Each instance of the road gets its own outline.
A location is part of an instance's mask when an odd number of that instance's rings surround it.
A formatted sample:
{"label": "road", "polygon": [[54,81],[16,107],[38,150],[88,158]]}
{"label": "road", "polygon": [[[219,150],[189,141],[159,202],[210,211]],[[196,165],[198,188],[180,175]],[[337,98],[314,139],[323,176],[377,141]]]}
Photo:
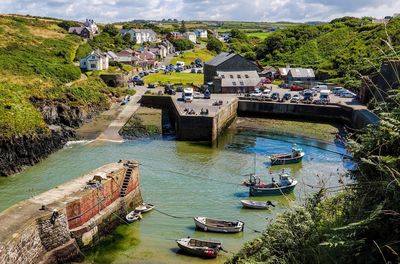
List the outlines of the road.
{"label": "road", "polygon": [[140,106],[139,101],[146,90],[145,87],[140,87],[136,86],[136,95],[132,96],[129,102],[119,114],[116,119],[113,120],[109,125],[96,139],[96,141],[107,141],[111,142],[122,143],[123,139],[119,132],[121,129]]}

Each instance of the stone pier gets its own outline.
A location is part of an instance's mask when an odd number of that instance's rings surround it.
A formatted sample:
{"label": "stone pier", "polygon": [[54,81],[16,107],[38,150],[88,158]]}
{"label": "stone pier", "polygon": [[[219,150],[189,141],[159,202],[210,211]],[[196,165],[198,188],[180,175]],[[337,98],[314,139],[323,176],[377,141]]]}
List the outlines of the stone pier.
{"label": "stone pier", "polygon": [[94,245],[121,223],[128,210],[136,206],[142,202],[139,185],[139,164],[134,161],[122,161],[114,163],[103,166],[88,174],[68,182],[30,199],[23,201],[0,213],[0,264],[19,263],[64,263],[82,260],[81,249],[87,248]]}

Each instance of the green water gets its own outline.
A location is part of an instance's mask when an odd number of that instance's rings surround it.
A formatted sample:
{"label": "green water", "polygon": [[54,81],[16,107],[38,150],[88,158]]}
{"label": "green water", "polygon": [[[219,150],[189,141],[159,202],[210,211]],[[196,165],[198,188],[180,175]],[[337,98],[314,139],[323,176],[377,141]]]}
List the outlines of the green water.
{"label": "green water", "polygon": [[[231,252],[236,251],[247,241],[260,235],[252,230],[261,230],[280,213],[303,201],[305,196],[314,190],[307,185],[318,185],[324,182],[326,186],[337,185],[338,175],[344,172],[341,156],[334,152],[345,152],[336,146],[307,139],[249,131],[239,132],[231,130],[219,138],[218,146],[212,147],[196,143],[180,142],[169,139],[127,141],[122,144],[101,143],[73,144],[56,153],[37,165],[29,168],[19,175],[0,179],[0,211],[24,199],[52,188],[66,181],[84,174],[104,164],[122,159],[134,159],[141,162],[141,191],[145,201],[155,204],[157,209],[170,214],[189,217],[202,216],[226,219],[240,219],[246,223],[245,232],[237,234],[218,234],[195,231],[193,220],[189,218],[172,218],[155,211],[146,214],[142,220],[129,225],[122,225],[97,247],[89,252],[85,252],[87,263],[218,263],[222,263],[231,253],[222,253],[216,260],[204,260],[179,254],[174,239],[189,236],[200,238],[221,240],[225,249]],[[256,157],[256,171],[264,181],[270,181],[270,173],[278,173],[285,167],[299,183],[293,194],[286,197],[258,197],[257,200],[272,200],[276,207],[267,211],[258,211],[242,209],[239,199],[248,197],[248,188],[236,185],[247,177],[243,175],[254,172],[254,157]],[[291,148],[292,141],[297,143],[307,152],[302,164],[275,167],[271,170],[266,169],[266,154],[286,152]]]}

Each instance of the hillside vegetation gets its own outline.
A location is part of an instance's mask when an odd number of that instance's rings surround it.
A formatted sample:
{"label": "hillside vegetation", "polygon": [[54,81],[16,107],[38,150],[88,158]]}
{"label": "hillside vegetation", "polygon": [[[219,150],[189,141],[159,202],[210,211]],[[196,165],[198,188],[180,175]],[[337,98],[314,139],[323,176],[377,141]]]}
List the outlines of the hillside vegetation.
{"label": "hillside vegetation", "polygon": [[[110,92],[104,83],[95,79],[90,79],[67,87],[65,84],[79,79],[81,75],[80,67],[74,66],[73,62],[78,48],[82,43],[82,39],[77,36],[67,34],[65,30],[58,26],[59,21],[43,20],[35,18],[16,16],[0,16],[0,129],[0,139],[9,138],[17,136],[41,134],[48,132],[47,125],[44,121],[41,113],[32,105],[32,100],[56,101],[71,106],[82,106],[103,104],[108,100],[104,94]],[[83,53],[88,53],[87,46],[85,51],[79,51]]]}
{"label": "hillside vegetation", "polygon": [[318,77],[325,79],[337,79],[335,81],[346,82],[350,85],[352,81],[356,81],[361,74],[364,75],[376,71],[381,61],[384,57],[389,56],[400,50],[400,18],[393,19],[388,23],[386,28],[384,24],[372,24],[370,18],[365,18],[361,19],[350,17],[345,17],[334,20],[327,24],[311,25],[299,25],[287,28],[271,33],[262,44],[256,48],[256,54],[261,63],[265,65],[284,66],[289,65],[293,67],[309,67],[317,70]]}

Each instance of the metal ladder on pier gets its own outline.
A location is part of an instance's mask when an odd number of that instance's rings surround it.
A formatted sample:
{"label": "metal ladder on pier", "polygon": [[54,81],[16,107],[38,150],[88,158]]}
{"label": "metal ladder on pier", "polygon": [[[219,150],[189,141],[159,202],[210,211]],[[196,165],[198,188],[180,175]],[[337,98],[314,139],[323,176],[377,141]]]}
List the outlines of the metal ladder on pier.
{"label": "metal ladder on pier", "polygon": [[128,167],[125,173],[125,175],[122,186],[121,187],[120,193],[120,197],[125,197],[126,193],[126,190],[129,184],[133,171],[133,167],[132,165],[128,165]]}

